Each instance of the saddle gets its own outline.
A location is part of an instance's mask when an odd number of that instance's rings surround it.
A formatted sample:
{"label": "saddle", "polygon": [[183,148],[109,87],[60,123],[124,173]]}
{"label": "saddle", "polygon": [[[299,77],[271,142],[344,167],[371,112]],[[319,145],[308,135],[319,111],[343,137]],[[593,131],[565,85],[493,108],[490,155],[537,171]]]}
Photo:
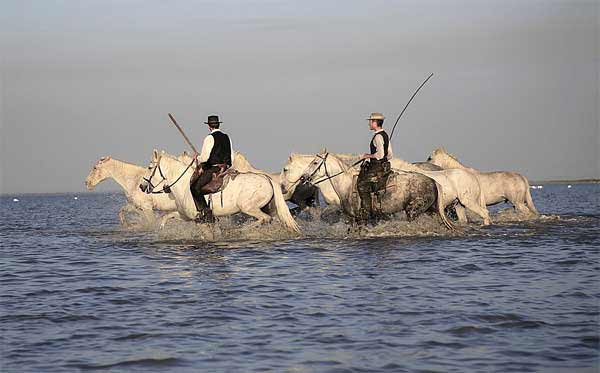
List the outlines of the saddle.
{"label": "saddle", "polygon": [[[224,164],[219,164],[220,171],[212,174],[212,179],[207,183],[200,188],[201,192],[206,195],[216,193],[223,190],[227,185],[229,181],[234,179],[239,173],[238,171],[232,168],[225,168],[228,167]],[[200,175],[201,171],[201,167],[197,167],[194,172],[190,181],[192,185],[195,181]]]}

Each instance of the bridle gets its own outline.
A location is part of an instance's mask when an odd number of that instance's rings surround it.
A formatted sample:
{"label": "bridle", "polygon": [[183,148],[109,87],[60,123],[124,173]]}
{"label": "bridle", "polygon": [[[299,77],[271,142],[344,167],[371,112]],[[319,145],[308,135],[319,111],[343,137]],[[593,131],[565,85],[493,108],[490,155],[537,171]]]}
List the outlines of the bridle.
{"label": "bridle", "polygon": [[[156,164],[149,178],[143,178],[143,180],[147,182],[149,186],[148,190],[145,194],[153,194],[170,193],[172,188],[183,176],[194,163],[197,160],[193,159],[190,163],[178,178],[172,183],[168,185],[165,184],[161,190],[157,192],[153,190],[159,186],[167,180],[163,173],[160,164],[161,159],[162,161],[162,154],[158,159]],[[151,182],[157,170],[158,170],[160,177],[161,175],[161,180],[155,185]]]}
{"label": "bridle", "polygon": [[[322,160],[320,165],[307,177],[304,177],[306,171],[302,174],[301,178],[303,177],[306,182],[315,185],[325,181],[330,180],[342,174],[347,171],[343,170],[333,175],[330,175],[328,170],[326,161],[330,153],[325,153],[324,157],[319,154],[316,155],[316,158],[320,158]],[[318,172],[321,167],[324,167],[325,177],[315,182],[312,182],[312,177]],[[365,161],[365,159],[360,159],[351,165],[351,168]]]}
{"label": "bridle", "polygon": [[[310,175],[304,176],[307,172],[310,166],[310,164],[305,170],[300,178],[304,180],[303,182],[315,186],[318,184],[328,180],[330,181],[331,186],[340,202],[343,203],[341,196],[337,189],[335,185],[331,180],[335,177],[341,175],[347,171],[343,170],[331,176],[327,167],[327,159],[330,153],[325,153],[324,157],[319,154],[316,155],[315,160],[317,158],[321,159],[321,162]],[[324,168],[325,176],[321,179],[314,182],[312,180],[314,176],[322,167]],[[359,163],[363,161],[362,159],[352,165],[352,167]],[[311,161],[311,165],[312,165],[314,161]]]}

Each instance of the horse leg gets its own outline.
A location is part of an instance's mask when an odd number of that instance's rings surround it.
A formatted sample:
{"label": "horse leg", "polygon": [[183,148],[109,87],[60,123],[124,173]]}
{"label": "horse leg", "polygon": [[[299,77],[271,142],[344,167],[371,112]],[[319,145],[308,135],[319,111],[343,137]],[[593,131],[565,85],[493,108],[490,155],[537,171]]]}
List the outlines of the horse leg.
{"label": "horse leg", "polygon": [[180,216],[179,212],[172,212],[165,215],[161,218],[160,225],[160,229],[163,230],[167,222],[171,219],[178,219]]}
{"label": "horse leg", "polygon": [[476,201],[467,200],[469,201],[461,201],[463,200],[459,201],[468,209],[472,211],[483,219],[483,225],[485,226],[490,224],[490,219],[488,210],[484,207],[481,207],[479,203]]}
{"label": "horse leg", "polygon": [[462,205],[458,203],[454,205],[454,207],[457,217],[459,223],[463,223],[465,224],[467,223],[467,219],[465,207]]}
{"label": "horse leg", "polygon": [[152,209],[138,209],[139,214],[140,214],[146,223],[150,223],[154,222],[155,218],[154,213]]}
{"label": "horse leg", "polygon": [[525,214],[529,214],[530,212],[529,208],[522,202],[512,201],[511,202],[517,212]]}
{"label": "horse leg", "polygon": [[125,204],[120,210],[118,215],[119,217],[120,223],[122,226],[126,226],[127,224],[126,218],[125,216],[126,212],[130,209],[130,205],[129,204]]}
{"label": "horse leg", "polygon": [[411,222],[415,220],[420,214],[423,207],[423,203],[420,203],[419,199],[418,198],[416,199],[411,199],[406,205],[404,209],[407,219],[408,222]]}
{"label": "horse leg", "polygon": [[255,208],[247,209],[243,209],[242,212],[257,219],[257,221],[252,225],[258,226],[271,222],[272,219],[271,216],[262,212],[260,208],[256,207]]}

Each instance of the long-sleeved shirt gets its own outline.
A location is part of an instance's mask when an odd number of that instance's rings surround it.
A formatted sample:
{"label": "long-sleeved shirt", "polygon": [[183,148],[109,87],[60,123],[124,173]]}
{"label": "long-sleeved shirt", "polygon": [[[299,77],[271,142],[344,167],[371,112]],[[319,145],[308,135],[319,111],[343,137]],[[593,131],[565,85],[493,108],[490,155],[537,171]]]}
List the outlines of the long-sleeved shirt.
{"label": "long-sleeved shirt", "polygon": [[[376,151],[374,155],[377,160],[381,160],[384,156],[385,155],[384,148],[384,140],[382,135],[378,135],[378,133],[382,132],[384,130],[382,129],[375,132],[374,141],[376,149]],[[387,159],[390,160],[393,158],[393,153],[392,149],[391,142],[388,142],[388,149]]]}
{"label": "long-sleeved shirt", "polygon": [[[199,154],[198,161],[201,163],[206,162],[209,158],[214,145],[214,140],[213,136],[209,134],[209,135],[205,137],[200,155]],[[234,158],[234,153],[233,148],[231,142],[231,138],[229,138],[231,151],[231,160],[233,164]],[[220,133],[220,129],[214,129],[210,131],[213,133],[219,131]]]}

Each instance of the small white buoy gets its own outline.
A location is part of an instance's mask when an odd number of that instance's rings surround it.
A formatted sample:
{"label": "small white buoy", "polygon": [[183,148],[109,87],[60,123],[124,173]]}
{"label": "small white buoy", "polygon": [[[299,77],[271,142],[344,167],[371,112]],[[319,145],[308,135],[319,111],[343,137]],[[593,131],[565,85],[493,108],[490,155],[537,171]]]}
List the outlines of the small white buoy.
{"label": "small white buoy", "polygon": [[75,195],[74,200],[78,200],[78,197],[76,196]]}
{"label": "small white buoy", "polygon": [[567,188],[572,188],[572,185],[567,185]]}
{"label": "small white buoy", "polygon": [[19,202],[19,199],[15,198],[13,198],[13,202]]}

